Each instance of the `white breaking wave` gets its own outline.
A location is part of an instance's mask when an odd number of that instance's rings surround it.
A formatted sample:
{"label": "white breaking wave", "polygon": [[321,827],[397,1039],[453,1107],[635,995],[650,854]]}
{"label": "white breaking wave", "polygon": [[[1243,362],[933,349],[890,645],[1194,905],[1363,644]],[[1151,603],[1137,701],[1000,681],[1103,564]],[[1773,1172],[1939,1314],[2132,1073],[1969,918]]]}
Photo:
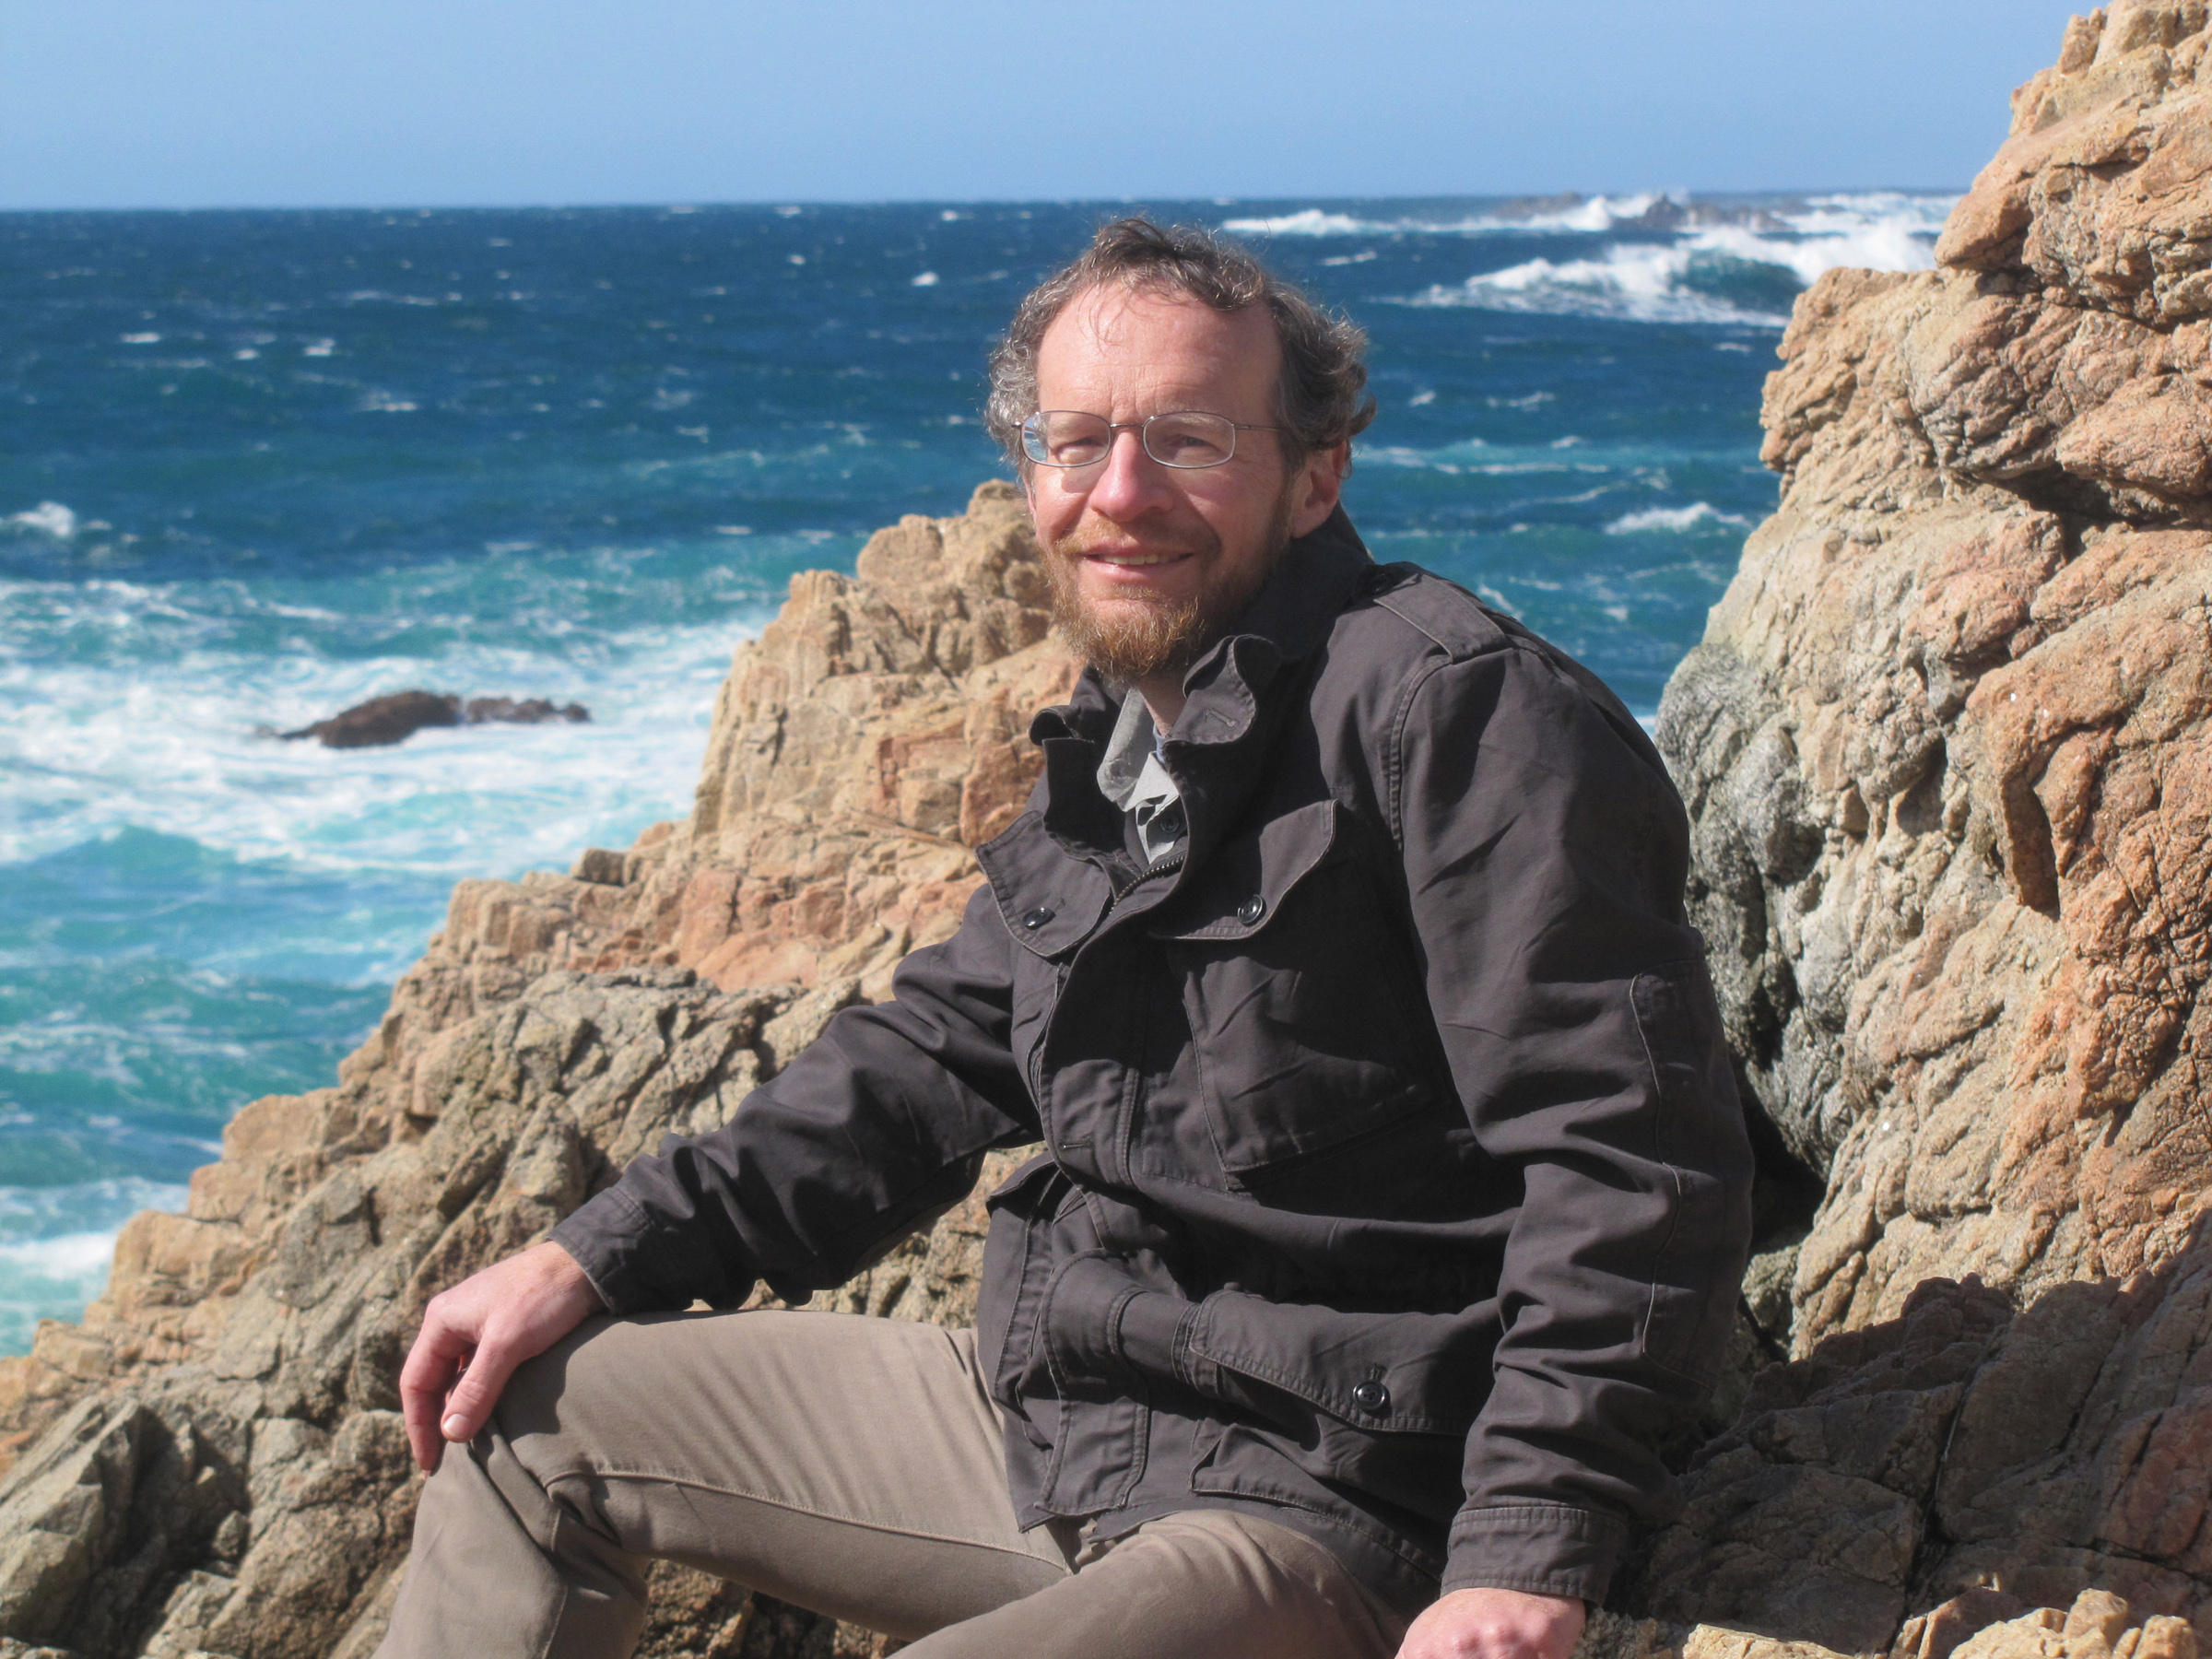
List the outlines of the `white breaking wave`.
{"label": "white breaking wave", "polygon": [[0,1243],[0,1263],[13,1278],[19,1276],[50,1280],[59,1279],[78,1280],[105,1274],[112,1254],[115,1232],[76,1232],[57,1237]]}
{"label": "white breaking wave", "polygon": [[1653,508],[1627,514],[1606,524],[1606,534],[1618,535],[1653,531],[1686,532],[1706,524],[1747,525],[1749,521],[1742,515],[1723,512],[1703,500],[1682,508]]}
{"label": "white breaking wave", "polygon": [[1478,236],[1504,232],[1558,232],[1605,233],[1621,222],[1638,219],[1662,198],[1653,193],[1616,197],[1592,196],[1574,206],[1515,216],[1473,215],[1449,219],[1418,218],[1368,219],[1313,207],[1277,217],[1231,218],[1223,222],[1220,229],[1233,235],[1329,237],[1368,235],[1415,234]]}
{"label": "white breaking wave", "polygon": [[1903,218],[1860,224],[1839,223],[1835,229],[1789,241],[1738,227],[1718,227],[1698,232],[1684,244],[1692,254],[1719,253],[1756,264],[1778,265],[1789,269],[1806,287],[1830,269],[1850,266],[1893,273],[1933,268],[1932,232]]}
{"label": "white breaking wave", "polygon": [[1542,257],[1471,277],[1458,286],[1435,285],[1405,302],[1420,306],[1467,306],[1501,311],[1596,316],[1642,322],[1711,324],[1779,327],[1787,323],[1784,315],[1743,306],[1683,286],[1693,261],[1692,250],[1680,246],[1621,244],[1609,248],[1602,258],[1555,261]]}
{"label": "white breaking wave", "polygon": [[45,1188],[0,1187],[0,1353],[26,1352],[40,1317],[75,1317],[105,1289],[117,1233],[130,1214],[140,1209],[182,1210],[187,1197],[187,1188],[133,1177]]}
{"label": "white breaking wave", "polygon": [[33,509],[8,515],[5,522],[65,540],[74,538],[78,522],[75,512],[65,505],[53,501],[42,501]]}
{"label": "white breaking wave", "polygon": [[1769,266],[1786,272],[1796,287],[1806,287],[1829,269],[1846,266],[1897,272],[1932,268],[1932,244],[1924,232],[1898,220],[1840,229],[1833,233],[1787,240],[1734,225],[1686,233],[1671,243],[1623,242],[1608,246],[1600,257],[1557,261],[1542,257],[1470,277],[1459,285],[1436,285],[1405,302],[1427,306],[1472,306],[1493,310],[1608,317],[1642,322],[1707,324],[1777,328],[1787,324],[1786,313],[1739,301],[1692,280],[1702,276],[1711,284],[1746,267]]}
{"label": "white breaking wave", "polygon": [[[1285,237],[1335,238],[1419,234],[1468,237],[1536,233],[1621,238],[1573,257],[1536,257],[1395,300],[1402,303],[1771,329],[1786,324],[1787,295],[1840,265],[1894,272],[1931,268],[1935,239],[1956,199],[1948,195],[1866,191],[1760,202],[1687,203],[1651,194],[1589,197],[1571,205],[1517,214],[1480,213],[1460,218],[1368,218],[1316,206],[1277,216],[1230,218],[1221,228],[1234,233]],[[1350,265],[1359,256],[1348,255],[1323,263]]]}

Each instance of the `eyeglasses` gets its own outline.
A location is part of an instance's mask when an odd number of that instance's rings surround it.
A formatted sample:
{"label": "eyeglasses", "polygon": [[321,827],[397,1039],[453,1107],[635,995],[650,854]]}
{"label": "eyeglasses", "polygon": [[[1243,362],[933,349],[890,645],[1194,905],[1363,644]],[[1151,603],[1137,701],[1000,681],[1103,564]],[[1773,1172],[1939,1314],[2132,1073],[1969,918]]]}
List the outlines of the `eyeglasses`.
{"label": "eyeglasses", "polygon": [[1023,452],[1032,463],[1062,468],[1084,467],[1106,459],[1116,431],[1138,429],[1145,453],[1160,465],[1178,469],[1200,469],[1221,465],[1234,456],[1239,430],[1281,430],[1278,427],[1233,422],[1221,416],[1194,410],[1157,413],[1140,422],[1111,423],[1102,417],[1079,411],[1056,410],[1033,413],[1022,425]]}

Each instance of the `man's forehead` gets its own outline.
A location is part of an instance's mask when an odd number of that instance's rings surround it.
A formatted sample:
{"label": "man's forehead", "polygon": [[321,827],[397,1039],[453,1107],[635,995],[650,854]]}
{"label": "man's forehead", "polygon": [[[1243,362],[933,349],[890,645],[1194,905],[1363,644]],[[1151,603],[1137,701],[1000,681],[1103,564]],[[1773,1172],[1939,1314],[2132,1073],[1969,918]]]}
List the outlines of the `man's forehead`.
{"label": "man's forehead", "polygon": [[1279,346],[1272,322],[1264,305],[1225,314],[1185,294],[1116,284],[1090,288],[1074,295],[1040,340],[1038,365],[1041,376],[1072,375],[1080,378],[1135,371],[1171,379],[1231,377],[1272,381],[1279,359]]}

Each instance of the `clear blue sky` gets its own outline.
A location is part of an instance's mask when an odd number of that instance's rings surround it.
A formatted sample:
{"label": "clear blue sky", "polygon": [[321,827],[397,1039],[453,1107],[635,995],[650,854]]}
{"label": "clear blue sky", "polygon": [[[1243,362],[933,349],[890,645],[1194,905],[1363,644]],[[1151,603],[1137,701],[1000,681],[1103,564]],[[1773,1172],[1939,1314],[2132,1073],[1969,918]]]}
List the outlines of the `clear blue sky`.
{"label": "clear blue sky", "polygon": [[2008,89],[2055,57],[2071,4],[2012,0],[0,0],[0,208],[1446,194],[1657,188],[1704,190],[1964,184],[2003,137]]}

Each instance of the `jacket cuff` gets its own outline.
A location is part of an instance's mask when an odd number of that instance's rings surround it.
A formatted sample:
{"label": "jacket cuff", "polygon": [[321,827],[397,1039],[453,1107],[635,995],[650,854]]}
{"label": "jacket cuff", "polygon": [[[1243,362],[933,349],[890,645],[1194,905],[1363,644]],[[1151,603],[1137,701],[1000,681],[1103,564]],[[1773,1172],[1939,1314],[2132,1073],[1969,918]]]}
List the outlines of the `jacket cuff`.
{"label": "jacket cuff", "polygon": [[1527,1503],[1500,1506],[1467,1506],[1457,1514],[1449,1532],[1447,1566],[1441,1583],[1443,1593],[1470,1588],[1500,1588],[1530,1594],[1580,1598],[1593,1607],[1601,1603],[1628,1541],[1627,1523],[1610,1514],[1552,1504]]}
{"label": "jacket cuff", "polygon": [[650,1218],[618,1187],[610,1187],[586,1202],[553,1228],[547,1236],[572,1257],[610,1312],[622,1316],[665,1307],[667,1300],[652,1288],[650,1264],[653,1233]]}

